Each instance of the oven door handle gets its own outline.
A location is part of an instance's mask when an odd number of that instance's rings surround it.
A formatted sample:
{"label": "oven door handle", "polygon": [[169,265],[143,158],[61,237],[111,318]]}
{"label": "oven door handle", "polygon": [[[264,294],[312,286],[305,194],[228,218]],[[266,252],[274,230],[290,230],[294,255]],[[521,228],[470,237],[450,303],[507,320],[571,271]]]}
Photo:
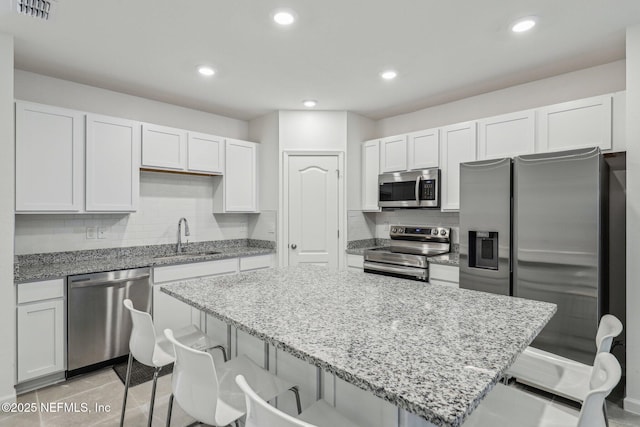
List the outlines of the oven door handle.
{"label": "oven door handle", "polygon": [[416,205],[419,206],[420,206],[420,183],[422,179],[422,175],[420,175],[416,178],[415,189],[415,193]]}

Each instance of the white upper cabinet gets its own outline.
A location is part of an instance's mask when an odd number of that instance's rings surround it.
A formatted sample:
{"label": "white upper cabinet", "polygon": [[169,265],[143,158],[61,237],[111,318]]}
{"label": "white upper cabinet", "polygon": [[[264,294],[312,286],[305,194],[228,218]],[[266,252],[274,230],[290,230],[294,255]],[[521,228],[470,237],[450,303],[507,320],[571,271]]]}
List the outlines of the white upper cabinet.
{"label": "white upper cabinet", "polygon": [[225,169],[214,195],[214,213],[237,212],[258,212],[258,183],[257,158],[258,144],[251,142],[229,139],[225,139],[224,162]]}
{"label": "white upper cabinet", "polygon": [[186,144],[187,136],[187,132],[183,130],[161,126],[148,124],[143,124],[142,145],[142,166],[149,168],[169,169],[174,170],[184,170],[186,166],[187,149]]}
{"label": "white upper cabinet", "polygon": [[141,124],[137,122],[116,118],[87,114],[86,119],[86,192],[85,196],[86,204],[86,211],[95,212],[117,212],[136,211],[139,198],[139,179]]}
{"label": "white upper cabinet", "polygon": [[187,143],[187,164],[186,166],[189,171],[222,174],[224,168],[223,164],[224,154],[224,139],[220,137],[193,132],[189,132]]}
{"label": "white upper cabinet", "polygon": [[165,170],[171,170],[211,175],[212,174],[221,174],[224,169],[224,138],[216,136],[155,125],[144,124],[142,138],[142,167],[147,168]]}
{"label": "white upper cabinet", "polygon": [[478,160],[502,158],[534,153],[535,149],[535,111],[529,110],[483,119],[478,121]]}
{"label": "white upper cabinet", "polygon": [[398,136],[388,137],[380,140],[380,172],[394,172],[407,170],[407,135],[400,135]]}
{"label": "white upper cabinet", "polygon": [[612,146],[612,95],[605,95],[553,105],[538,110],[538,147],[537,151],[542,152],[558,151],[578,148],[598,146],[603,150],[610,150]]}
{"label": "white upper cabinet", "polygon": [[362,211],[379,211],[378,200],[378,194],[379,190],[378,181],[380,158],[380,140],[371,140],[363,143],[362,148]]}
{"label": "white upper cabinet", "polygon": [[459,210],[460,187],[460,163],[472,161],[476,161],[476,122],[467,122],[445,127],[441,129],[442,140],[441,151],[441,210],[446,211]]}
{"label": "white upper cabinet", "polygon": [[83,207],[83,146],[84,142],[83,127],[83,113],[55,107],[18,101],[16,107],[16,212],[80,212]]}
{"label": "white upper cabinet", "polygon": [[408,170],[435,168],[439,166],[439,129],[431,129],[412,133],[408,135]]}

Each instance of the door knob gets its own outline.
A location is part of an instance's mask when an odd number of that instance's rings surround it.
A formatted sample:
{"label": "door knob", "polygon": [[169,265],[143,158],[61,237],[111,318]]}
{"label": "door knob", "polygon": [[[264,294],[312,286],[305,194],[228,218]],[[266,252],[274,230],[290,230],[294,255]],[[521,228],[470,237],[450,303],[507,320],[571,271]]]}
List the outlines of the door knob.
{"label": "door knob", "polygon": [[291,244],[291,249],[295,249],[294,250],[297,248],[297,245],[295,244]]}

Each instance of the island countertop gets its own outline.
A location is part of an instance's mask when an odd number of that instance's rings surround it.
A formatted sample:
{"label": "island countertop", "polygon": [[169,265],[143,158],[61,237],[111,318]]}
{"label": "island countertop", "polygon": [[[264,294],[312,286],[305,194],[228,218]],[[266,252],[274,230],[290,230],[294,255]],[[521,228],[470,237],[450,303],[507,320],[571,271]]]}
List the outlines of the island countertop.
{"label": "island countertop", "polygon": [[266,270],[229,276],[194,279],[163,286],[161,290],[283,350],[288,352],[439,426],[459,426],[497,382],[503,373],[553,316],[557,307],[552,304],[461,289],[456,289],[355,271],[330,271],[321,267],[306,266]]}

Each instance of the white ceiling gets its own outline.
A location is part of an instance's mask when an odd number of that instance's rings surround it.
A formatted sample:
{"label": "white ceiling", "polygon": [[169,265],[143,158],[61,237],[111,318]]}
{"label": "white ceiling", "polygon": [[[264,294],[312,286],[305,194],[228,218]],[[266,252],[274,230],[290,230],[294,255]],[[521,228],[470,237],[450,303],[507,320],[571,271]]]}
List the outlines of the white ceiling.
{"label": "white ceiling", "polygon": [[[250,119],[274,110],[302,109],[301,100],[310,98],[319,100],[318,110],[350,110],[375,119],[386,117],[530,81],[624,58],[625,27],[640,23],[640,0],[274,0],[59,0],[53,21],[45,22],[13,13],[8,6],[11,0],[2,0],[0,7],[0,31],[15,35],[15,62],[17,68],[241,119]],[[292,28],[277,28],[271,19],[272,10],[285,6],[295,10],[299,18]],[[516,35],[508,30],[513,19],[536,14],[540,23],[531,33]],[[210,64],[219,71],[214,78],[204,78],[195,71],[199,64]],[[382,81],[378,74],[386,68],[395,68],[399,74],[395,81]]]}

